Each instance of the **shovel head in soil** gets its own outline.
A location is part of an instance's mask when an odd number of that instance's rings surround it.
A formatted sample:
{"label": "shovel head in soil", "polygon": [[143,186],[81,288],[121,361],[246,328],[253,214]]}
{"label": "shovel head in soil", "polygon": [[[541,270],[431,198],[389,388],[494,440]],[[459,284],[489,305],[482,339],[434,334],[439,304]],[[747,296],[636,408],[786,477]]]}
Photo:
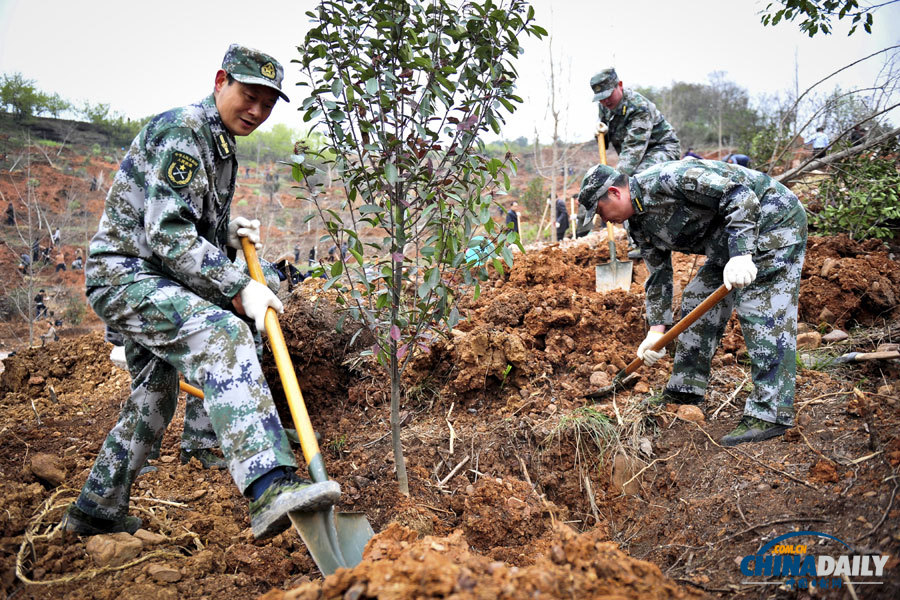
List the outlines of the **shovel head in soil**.
{"label": "shovel head in soil", "polygon": [[601,399],[613,392],[619,392],[624,391],[636,384],[638,377],[634,373],[625,375],[625,370],[621,370],[614,378],[611,384],[588,393],[583,396],[585,399],[597,400]]}
{"label": "shovel head in soil", "polygon": [[368,541],[375,533],[363,513],[336,513],[331,507],[324,511],[288,513],[292,522],[321,572],[326,576],[333,573],[339,568],[347,568],[357,565],[362,559],[362,551]]}
{"label": "shovel head in soil", "polygon": [[[365,516],[359,513],[335,513],[333,505],[316,511],[302,512],[293,512],[288,515],[320,570],[326,577],[342,567],[353,567],[361,561],[364,547],[374,533]],[[315,483],[327,481],[328,477],[318,444],[275,310],[270,307],[265,314],[265,328],[294,423],[311,478]],[[265,280],[254,245],[245,237],[241,237],[241,242],[250,274],[253,279],[265,285]]]}
{"label": "shovel head in soil", "polygon": [[633,263],[630,261],[617,261],[613,228],[612,223],[607,222],[607,229],[610,257],[610,263],[595,266],[596,280],[596,292],[608,292],[616,289],[620,289],[626,291],[630,291],[633,269]]}

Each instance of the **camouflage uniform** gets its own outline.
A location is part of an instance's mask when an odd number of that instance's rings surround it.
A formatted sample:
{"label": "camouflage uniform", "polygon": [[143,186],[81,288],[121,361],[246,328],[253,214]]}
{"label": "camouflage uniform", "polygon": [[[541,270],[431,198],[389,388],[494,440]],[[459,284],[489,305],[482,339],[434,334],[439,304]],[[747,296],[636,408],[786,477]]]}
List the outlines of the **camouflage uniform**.
{"label": "camouflage uniform", "polygon": [[[237,168],[234,138],[223,124],[212,95],[197,104],[169,111],[152,119],[133,142],[110,189],[99,230],[91,241],[85,274],[89,302],[103,321],[126,337],[126,355],[133,378],[132,393],[100,451],[77,503],[84,512],[103,519],[120,519],[127,511],[132,481],[173,416],[178,394],[178,372],[203,389],[205,416],[196,413],[188,417],[205,445],[217,438],[234,479],[242,493],[259,476],[278,466],[297,467],[261,370],[252,327],[232,311],[231,300],[250,280],[244,269],[232,262],[237,252],[226,246],[230,207]],[[278,276],[270,268],[267,279]]]}
{"label": "camouflage uniform", "polygon": [[[624,89],[622,101],[612,111],[599,103],[599,99],[608,97],[611,89],[618,85],[619,79],[614,69],[606,69],[593,77],[591,82],[599,110],[599,119],[609,127],[605,137],[607,149],[611,143],[618,153],[617,171],[630,176],[662,162],[679,160],[681,153],[680,143],[673,128],[653,103],[638,92]],[[593,227],[594,212],[579,208],[576,237],[588,234]]]}
{"label": "camouflage uniform", "polygon": [[615,110],[610,110],[598,103],[600,119],[609,127],[606,135],[607,145],[612,144],[618,154],[617,170],[629,176],[635,173],[639,173],[653,165],[663,162],[678,160],[681,155],[680,143],[673,128],[652,102],[639,93],[628,89],[623,89],[624,97]]}
{"label": "camouflage uniform", "polygon": [[708,384],[711,360],[733,309],[736,308],[752,365],[751,372],[754,388],[746,402],[744,414],[774,423],[793,425],[793,404],[796,368],[796,335],[799,286],[807,235],[806,212],[795,195],[767,175],[735,165],[706,160],[670,162],[657,165],[630,178],[630,187],[635,214],[627,220],[650,273],[645,285],[648,323],[672,325],[672,251],[705,255],[708,259],[682,293],[682,314],[687,314],[722,284],[724,266],[732,256],[751,254],[758,271],[755,281],[742,289],[736,289],[679,336],[673,371],[666,389],[704,396]]}

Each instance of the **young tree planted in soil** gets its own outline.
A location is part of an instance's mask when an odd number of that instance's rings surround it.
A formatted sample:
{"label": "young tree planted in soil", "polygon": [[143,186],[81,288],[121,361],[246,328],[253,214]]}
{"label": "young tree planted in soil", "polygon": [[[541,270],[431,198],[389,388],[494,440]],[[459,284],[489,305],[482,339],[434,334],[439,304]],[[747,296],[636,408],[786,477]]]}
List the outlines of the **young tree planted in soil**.
{"label": "young tree planted in soil", "polygon": [[305,121],[313,121],[329,138],[317,157],[328,156],[347,199],[338,211],[331,207],[315,182],[316,171],[302,153],[294,154],[294,178],[308,187],[310,198],[327,231],[326,240],[345,250],[326,268],[327,287],[336,290],[348,316],[361,321],[376,339],[372,351],[389,372],[391,385],[391,430],[400,491],[408,495],[408,485],[399,434],[400,376],[417,351],[428,352],[429,342],[459,321],[458,300],[464,292],[480,293],[479,281],[487,277],[487,263],[501,271],[514,261],[508,245],[520,243],[517,235],[496,225],[489,214],[494,193],[501,184],[508,190],[511,157],[489,158],[478,135],[490,129],[499,134],[505,111],[510,113],[521,100],[514,94],[515,60],[521,52],[520,35],[544,36],[546,32],[534,23],[534,10],[523,0],[477,1],[417,0],[324,1],[309,15],[314,22],[302,46],[299,62],[310,89],[302,104]]}

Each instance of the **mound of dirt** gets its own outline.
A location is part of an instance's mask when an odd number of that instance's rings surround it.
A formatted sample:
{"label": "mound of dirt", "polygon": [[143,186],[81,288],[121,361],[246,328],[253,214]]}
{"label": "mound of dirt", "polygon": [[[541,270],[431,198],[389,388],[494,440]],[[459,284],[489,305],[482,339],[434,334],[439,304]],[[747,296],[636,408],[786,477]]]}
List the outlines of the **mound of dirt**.
{"label": "mound of dirt", "polygon": [[883,245],[875,239],[857,243],[844,234],[834,237],[810,237],[808,244],[800,292],[800,320],[816,324],[826,323],[841,328],[848,324],[871,326],[893,318],[900,314],[900,264],[891,257]]}
{"label": "mound of dirt", "polygon": [[[279,316],[279,320],[304,399],[312,412],[313,407],[321,411],[337,399],[346,397],[352,374],[351,369],[344,364],[346,357],[372,345],[372,337],[364,331],[357,334],[361,326],[349,319],[342,320],[332,299],[321,292],[322,280],[307,280],[302,287],[298,288],[285,304],[285,313]],[[292,422],[275,362],[268,345],[265,345],[262,365],[283,423],[287,424]]]}
{"label": "mound of dirt", "polygon": [[[644,335],[643,296],[640,273],[629,291],[595,292],[594,266],[609,260],[608,249],[591,238],[589,242],[549,247],[516,256],[515,264],[504,277],[487,282],[478,300],[462,302],[466,318],[447,340],[438,341],[429,353],[418,356],[412,366],[411,382],[441,381],[440,396],[464,403],[473,396],[494,398],[504,405],[552,385],[556,392],[542,396],[547,400],[554,396],[563,401],[576,401],[589,389],[591,374],[599,372],[612,376],[625,366]],[[625,252],[624,243],[619,242],[618,252]]]}
{"label": "mound of dirt", "polygon": [[556,526],[547,552],[537,558],[534,565],[522,568],[512,567],[472,552],[462,531],[458,530],[445,537],[426,536],[418,540],[415,532],[393,524],[370,541],[362,563],[349,570],[342,570],[326,580],[307,583],[289,591],[273,590],[259,600],[341,600],[350,598],[435,599],[441,598],[514,600],[532,598],[609,598],[642,600],[700,598],[699,594],[681,587],[664,576],[655,565],[631,558],[618,550],[615,544],[602,541],[595,531],[578,535],[565,526]]}

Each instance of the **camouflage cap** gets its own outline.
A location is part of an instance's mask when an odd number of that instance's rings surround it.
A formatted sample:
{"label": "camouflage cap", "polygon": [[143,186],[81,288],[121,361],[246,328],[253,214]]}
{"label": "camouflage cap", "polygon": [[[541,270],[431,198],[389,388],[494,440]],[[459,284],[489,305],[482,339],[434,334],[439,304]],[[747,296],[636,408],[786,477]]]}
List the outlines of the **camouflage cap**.
{"label": "camouflage cap", "polygon": [[578,197],[578,201],[586,210],[585,222],[592,219],[596,211],[599,198],[605,195],[617,178],[621,175],[618,171],[607,165],[599,164],[591,168],[586,174],[583,179]]}
{"label": "camouflage cap", "polygon": [[277,60],[270,56],[257,50],[236,44],[231,44],[228,49],[222,63],[222,69],[233,76],[235,80],[245,84],[253,84],[266,86],[276,90],[281,98],[286,102],[290,101],[288,97],[281,89],[281,85],[284,75],[283,67]]}
{"label": "camouflage cap", "polygon": [[619,79],[614,68],[610,68],[602,71],[593,76],[590,81],[590,85],[594,93],[593,101],[598,102],[609,97],[619,82]]}

